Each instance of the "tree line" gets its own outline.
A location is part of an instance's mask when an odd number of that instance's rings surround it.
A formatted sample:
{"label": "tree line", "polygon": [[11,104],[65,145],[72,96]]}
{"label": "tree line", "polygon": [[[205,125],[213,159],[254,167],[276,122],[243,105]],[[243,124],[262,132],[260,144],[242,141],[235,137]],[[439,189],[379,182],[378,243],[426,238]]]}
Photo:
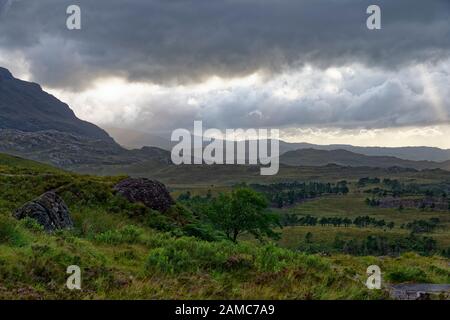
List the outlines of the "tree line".
{"label": "tree line", "polygon": [[337,236],[334,242],[334,248],[343,253],[355,255],[399,255],[404,252],[413,251],[423,255],[431,255],[438,252],[437,244],[436,240],[430,237],[418,237],[412,234],[406,237],[396,238],[389,238],[382,236],[371,235],[362,240],[354,239],[344,240]]}
{"label": "tree line", "polygon": [[415,220],[406,224],[402,225],[401,228],[405,228],[411,230],[412,233],[429,233],[434,231],[438,226],[440,222],[440,218],[431,218],[428,220]]}
{"label": "tree line", "polygon": [[272,207],[281,208],[321,196],[326,195],[346,194],[350,191],[347,185],[347,181],[343,180],[336,183],[308,182],[297,182],[299,181],[268,184],[265,185],[261,184],[251,184],[250,187],[256,191],[264,194]]}
{"label": "tree line", "polygon": [[383,219],[379,220],[368,216],[359,216],[353,219],[346,217],[322,217],[320,218],[309,215],[299,217],[298,215],[294,214],[281,214],[281,224],[285,226],[317,226],[315,225],[327,226],[342,227],[340,226],[348,227],[352,225],[362,228],[371,226],[381,228],[387,228],[391,229],[395,226],[394,222],[387,222]]}

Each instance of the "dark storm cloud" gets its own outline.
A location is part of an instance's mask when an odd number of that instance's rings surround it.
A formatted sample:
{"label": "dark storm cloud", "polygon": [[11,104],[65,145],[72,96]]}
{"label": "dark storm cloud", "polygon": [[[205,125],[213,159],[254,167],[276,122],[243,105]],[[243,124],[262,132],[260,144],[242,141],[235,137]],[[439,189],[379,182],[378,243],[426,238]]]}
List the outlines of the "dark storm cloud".
{"label": "dark storm cloud", "polygon": [[[126,0],[22,0],[10,1],[0,0],[0,7],[10,9],[0,19],[0,49],[15,50],[23,54],[29,63],[33,79],[51,87],[78,88],[89,85],[90,81],[98,77],[113,75],[125,77],[131,80],[159,83],[186,83],[197,82],[214,75],[233,77],[245,75],[258,71],[271,75],[283,69],[308,63],[321,67],[359,62],[372,67],[395,69],[419,61],[438,61],[449,56],[450,38],[449,24],[450,0],[425,1],[421,0],[322,0],[220,0]],[[70,31],[65,28],[66,9],[69,4],[79,4],[82,10],[82,31]],[[382,7],[382,31],[369,31],[366,27],[366,7],[375,3]]]}

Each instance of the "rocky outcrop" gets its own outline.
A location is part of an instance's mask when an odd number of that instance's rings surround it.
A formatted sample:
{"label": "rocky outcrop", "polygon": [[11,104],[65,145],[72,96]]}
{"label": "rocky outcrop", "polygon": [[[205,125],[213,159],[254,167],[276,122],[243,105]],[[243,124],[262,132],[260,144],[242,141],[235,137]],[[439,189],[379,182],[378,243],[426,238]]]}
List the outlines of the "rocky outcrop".
{"label": "rocky outcrop", "polygon": [[113,189],[123,196],[131,202],[137,203],[138,202],[142,203],[149,208],[163,212],[167,211],[174,202],[164,184],[160,183],[160,182],[144,178],[140,178],[136,179],[132,178],[128,178],[117,184]]}
{"label": "rocky outcrop", "polygon": [[46,231],[50,232],[61,229],[72,228],[73,224],[69,210],[63,200],[55,192],[48,192],[27,203],[21,208],[14,212],[15,217],[20,220],[29,217],[37,221],[41,225],[43,226]]}

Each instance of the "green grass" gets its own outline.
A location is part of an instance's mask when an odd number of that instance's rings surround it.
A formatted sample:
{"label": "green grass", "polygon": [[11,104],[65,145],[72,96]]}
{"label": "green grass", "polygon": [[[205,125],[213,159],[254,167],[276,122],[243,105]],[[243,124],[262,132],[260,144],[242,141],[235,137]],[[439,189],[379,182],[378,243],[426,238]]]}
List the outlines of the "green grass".
{"label": "green grass", "polygon": [[302,215],[312,215],[320,217],[331,217],[336,216],[353,218],[360,216],[368,215],[377,219],[383,219],[389,222],[392,221],[398,226],[406,222],[410,222],[414,220],[427,219],[435,217],[439,218],[443,224],[450,226],[450,215],[448,211],[437,211],[414,209],[406,209],[400,210],[393,208],[388,208],[370,207],[365,204],[365,200],[368,196],[365,194],[351,193],[344,196],[329,196],[312,200],[297,206],[284,210],[286,212]]}
{"label": "green grass", "polygon": [[370,235],[382,236],[396,238],[407,236],[409,233],[405,230],[400,230],[384,231],[377,228],[340,227],[334,227],[330,226],[326,227],[318,226],[295,226],[291,227],[284,227],[282,230],[282,237],[279,241],[279,244],[284,247],[296,250],[300,244],[305,243],[305,237],[308,232],[312,233],[313,237],[312,242],[325,246],[332,246],[337,235],[344,240],[356,239],[361,240]]}
{"label": "green grass", "polygon": [[276,211],[282,214],[287,213],[302,216],[311,215],[317,217],[347,217],[353,219],[358,216],[363,216],[367,215],[379,219],[383,219],[387,222],[395,222],[395,227],[391,230],[386,230],[379,228],[335,227],[317,225],[313,227],[303,226],[285,227],[282,232],[283,236],[279,244],[288,248],[296,248],[300,243],[304,242],[304,238],[307,232],[311,232],[314,237],[314,241],[324,245],[331,245],[338,234],[343,236],[344,239],[362,239],[370,235],[384,236],[388,238],[396,238],[409,235],[409,231],[400,228],[401,225],[416,220],[427,220],[431,218],[440,218],[440,227],[433,232],[425,235],[430,236],[437,240],[439,248],[444,249],[450,247],[450,211],[432,211],[428,209],[423,211],[419,209],[406,209],[399,211],[399,209],[371,207],[365,204],[366,194],[351,193],[344,196],[327,196],[322,198],[314,199],[287,209],[277,209]]}
{"label": "green grass", "polygon": [[24,159],[10,155],[0,154],[0,175],[6,175],[10,174],[19,175],[36,175],[53,174],[62,173],[62,171],[53,167],[49,165],[43,164],[33,161]]}
{"label": "green grass", "polygon": [[164,165],[150,161],[129,165],[78,168],[77,172],[109,176],[114,175],[127,175],[157,179],[172,187],[189,189],[196,186],[207,187],[212,185],[229,186],[244,181],[248,183],[269,183],[300,180],[313,181],[335,182],[344,179],[351,181],[357,181],[362,177],[373,177],[397,179],[403,182],[428,183],[434,183],[442,181],[450,181],[450,171],[436,170],[413,171],[406,169],[392,169],[361,167],[344,167],[332,165],[320,167],[301,167],[281,165],[278,174],[271,176],[260,176],[260,167],[245,165]]}
{"label": "green grass", "polygon": [[[269,299],[388,299],[387,290],[368,290],[365,285],[367,267],[372,264],[379,264],[386,280],[390,283],[424,281],[432,283],[450,283],[449,260],[438,256],[425,257],[410,253],[397,257],[358,257],[340,254],[325,256],[296,252],[296,244],[302,239],[307,228],[299,227],[285,228],[281,242],[260,244],[247,239],[237,244],[225,241],[209,242],[183,235],[182,221],[189,218],[181,206],[175,206],[165,215],[148,209],[138,204],[130,204],[112,191],[112,186],[123,177],[100,177],[68,173],[40,164],[0,154],[0,299]],[[26,202],[48,190],[57,190],[70,209],[75,225],[75,229],[48,234],[31,220],[16,221],[10,214]],[[290,209],[302,214],[308,213],[338,215],[360,215],[359,209],[368,209],[358,204],[360,198],[350,196],[348,200],[322,199]],[[82,291],[66,290],[66,267],[75,264],[82,268]],[[314,237],[326,242],[333,237],[330,229],[312,229]],[[350,236],[369,231],[355,228],[347,228]],[[197,190],[200,195],[211,186],[207,184]],[[351,206],[360,206],[346,211],[345,201],[350,201]],[[393,229],[392,234],[402,235],[403,230]],[[228,188],[220,185],[212,193]],[[401,214],[385,212],[378,216]],[[335,232],[344,232],[344,228],[336,228]],[[446,239],[449,235],[443,232],[442,237]]]}

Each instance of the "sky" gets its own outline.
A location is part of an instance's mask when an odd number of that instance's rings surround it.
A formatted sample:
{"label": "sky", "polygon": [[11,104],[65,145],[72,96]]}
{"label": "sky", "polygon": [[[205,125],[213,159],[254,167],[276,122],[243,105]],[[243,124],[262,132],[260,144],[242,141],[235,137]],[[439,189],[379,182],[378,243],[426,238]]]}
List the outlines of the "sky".
{"label": "sky", "polygon": [[[450,148],[450,0],[220,0],[77,0],[0,0],[0,65],[11,70],[16,77],[40,83],[45,89],[70,105],[79,117],[103,127],[117,127],[149,132],[168,133],[177,128],[192,128],[194,120],[203,120],[205,127],[222,129],[245,128],[278,128],[283,140],[324,144],[336,143],[389,146],[424,145]],[[367,7],[375,3],[381,7],[381,30],[370,30],[366,27]],[[66,29],[67,7],[73,3],[81,7],[81,30]]]}

